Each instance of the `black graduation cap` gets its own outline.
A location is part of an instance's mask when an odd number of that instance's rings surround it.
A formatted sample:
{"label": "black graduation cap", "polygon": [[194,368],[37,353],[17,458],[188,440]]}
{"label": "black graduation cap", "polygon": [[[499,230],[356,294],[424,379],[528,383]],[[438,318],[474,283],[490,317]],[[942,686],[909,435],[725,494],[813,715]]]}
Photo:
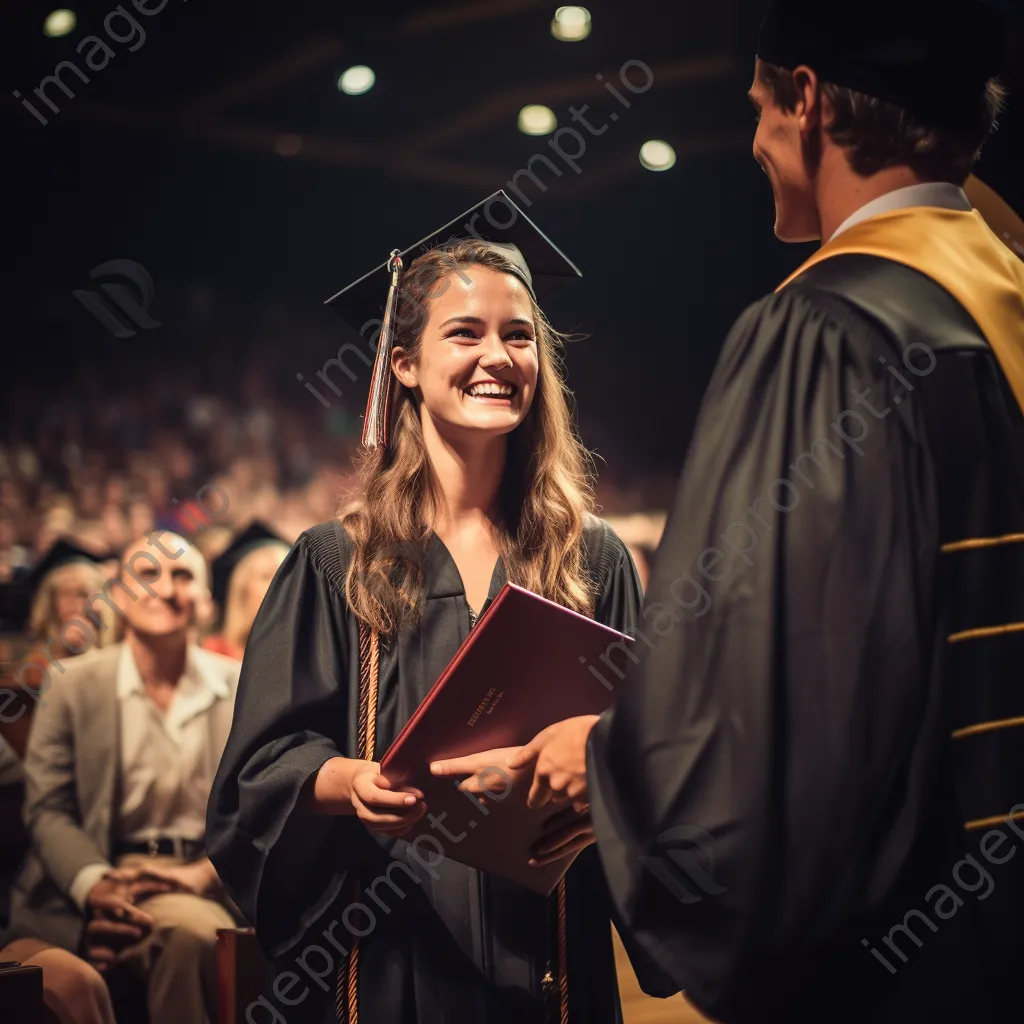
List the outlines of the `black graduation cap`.
{"label": "black graduation cap", "polygon": [[222,612],[225,610],[230,577],[242,559],[256,549],[269,543],[275,543],[289,546],[285,540],[262,522],[257,520],[252,522],[249,526],[236,536],[229,546],[211,563],[211,587],[212,595]]}
{"label": "black graduation cap", "polygon": [[75,563],[86,563],[94,566],[118,555],[96,554],[64,538],[60,538],[51,547],[31,568],[28,572],[13,582],[0,589],[0,618],[4,630],[20,630],[26,625],[30,615],[32,602],[47,575],[58,568]]}
{"label": "black graduation cap", "polygon": [[387,418],[392,379],[390,356],[394,333],[393,322],[400,275],[419,256],[454,240],[473,238],[490,244],[508,259],[535,298],[540,301],[566,282],[582,277],[579,270],[504,192],[499,190],[404,251],[393,250],[387,261],[328,299],[326,303],[362,335],[367,326],[381,326],[361,443],[369,447],[387,446]]}
{"label": "black graduation cap", "polygon": [[805,63],[814,69],[821,79],[899,105],[938,127],[958,127],[975,119],[986,81],[1002,72],[1005,53],[1004,22],[995,0],[958,0],[957,4],[940,5],[931,0],[858,0],[852,3],[832,3],[827,0],[774,0],[760,28],[757,55],[771,64],[790,69]]}

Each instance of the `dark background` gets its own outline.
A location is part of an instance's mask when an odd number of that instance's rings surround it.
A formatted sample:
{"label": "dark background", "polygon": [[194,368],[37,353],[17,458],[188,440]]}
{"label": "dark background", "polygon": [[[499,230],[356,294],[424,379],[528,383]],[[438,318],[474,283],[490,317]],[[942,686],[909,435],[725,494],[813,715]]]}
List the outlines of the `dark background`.
{"label": "dark background", "polygon": [[[3,15],[8,250],[3,400],[6,409],[22,390],[43,406],[74,404],[79,387],[99,396],[172,378],[227,394],[242,388],[255,363],[274,391],[316,420],[342,415],[341,432],[357,429],[368,381],[366,371],[329,413],[294,378],[311,378],[344,340],[342,324],[321,305],[331,293],[506,183],[536,153],[546,153],[565,171],[560,179],[538,165],[545,193],[522,178],[531,217],[581,266],[585,277],[547,310],[557,328],[587,334],[568,353],[568,379],[576,394],[584,440],[606,457],[616,476],[652,489],[648,502],[660,503],[665,489],[651,480],[675,474],[722,338],[744,306],[775,286],[813,247],[784,245],[773,238],[771,188],[749,153],[755,122],[746,97],[763,0],[590,0],[593,34],[581,43],[558,43],[548,29],[556,4],[531,0],[444,0],[438,3],[174,0],[149,19],[126,6],[147,33],[138,50],[110,41],[116,55],[104,69],[90,73],[73,47],[88,33],[106,38],[102,20],[115,6],[108,0],[76,4],[79,25],[69,37],[52,41],[41,32],[50,4],[24,3]],[[116,257],[141,262],[155,281],[151,313],[163,326],[116,339],[72,296],[96,265]],[[1024,209],[1024,60],[1019,27],[1008,38],[1010,106],[977,171],[1018,210]],[[517,131],[516,112],[527,102],[545,103],[568,125],[568,107],[589,103],[592,124],[622,115],[601,137],[589,137],[576,175],[539,139]],[[75,98],[48,90],[62,110],[42,126],[10,93],[27,95],[67,57],[87,71],[89,84],[65,74]],[[614,83],[626,60],[642,60],[654,71],[654,86],[624,111],[595,78],[598,72]],[[679,161],[669,172],[649,173],[638,164],[638,147],[648,138],[667,139],[677,150]],[[336,90],[337,75],[352,63],[369,63],[378,77],[371,93],[351,98]],[[274,142],[286,132],[303,136],[299,155],[278,156]],[[152,412],[173,421],[176,398]]]}

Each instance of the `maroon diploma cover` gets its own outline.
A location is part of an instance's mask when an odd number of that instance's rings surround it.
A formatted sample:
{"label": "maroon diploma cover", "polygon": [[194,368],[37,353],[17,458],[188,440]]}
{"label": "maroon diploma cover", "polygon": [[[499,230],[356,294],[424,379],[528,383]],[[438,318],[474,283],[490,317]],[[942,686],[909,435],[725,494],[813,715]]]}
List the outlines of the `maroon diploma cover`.
{"label": "maroon diploma cover", "polygon": [[431,776],[429,763],[496,748],[524,745],[549,724],[571,717],[602,713],[610,705],[614,687],[623,676],[631,638],[517,586],[506,583],[381,760],[381,772],[396,786],[415,786],[424,792],[429,813],[403,839],[416,845],[418,858],[426,865],[444,857],[511,880],[547,896],[571,864],[571,856],[542,868],[529,867],[530,846],[541,837],[543,825],[558,809],[530,810],[525,804],[529,778],[514,786],[504,763],[481,775],[490,796],[485,807],[476,797],[458,790],[458,780]]}

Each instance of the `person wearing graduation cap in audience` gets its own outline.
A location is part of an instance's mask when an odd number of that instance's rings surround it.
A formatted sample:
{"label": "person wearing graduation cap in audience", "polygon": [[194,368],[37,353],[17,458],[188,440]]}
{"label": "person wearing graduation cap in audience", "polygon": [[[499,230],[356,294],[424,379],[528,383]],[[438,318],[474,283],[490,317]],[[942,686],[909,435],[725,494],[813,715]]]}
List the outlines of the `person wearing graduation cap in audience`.
{"label": "person wearing graduation cap in audience", "polygon": [[213,562],[211,568],[213,600],[222,613],[219,632],[206,638],[202,644],[204,648],[241,661],[247,640],[257,613],[273,578],[289,549],[289,545],[282,538],[260,522],[253,522]]}
{"label": "person wearing graduation cap in audience", "polygon": [[113,642],[115,621],[107,606],[90,602],[90,598],[102,593],[105,578],[99,566],[106,558],[61,538],[33,568],[21,592],[21,601],[28,606],[27,623],[28,638],[33,646],[17,673],[18,683],[30,686],[40,686],[55,661],[63,661]]}
{"label": "person wearing graduation cap in audience", "polygon": [[824,243],[794,274],[740,316],[726,340],[701,408],[635,642],[638,660],[606,715],[555,724],[508,761],[511,770],[533,769],[532,804],[589,803],[604,871],[627,933],[652,959],[650,971],[636,964],[642,987],[660,996],[682,989],[706,1015],[724,1022],[1002,1021],[1019,1018],[1024,919],[1024,392],[1024,245],[1019,221],[996,206],[993,231],[962,190],[1003,99],[997,80],[1004,37],[995,11],[977,5],[865,0],[850,4],[778,0],[762,25],[750,98],[760,114],[752,151],[771,182],[779,238]]}
{"label": "person wearing graduation cap in audience", "polygon": [[[588,456],[575,435],[559,362],[560,339],[538,303],[578,271],[502,192],[497,194],[332,298],[329,302],[356,327],[372,321],[387,294],[363,433],[360,500],[336,519],[303,532],[277,573],[249,634],[232,730],[210,800],[207,832],[211,859],[280,973],[308,960],[300,985],[253,1012],[256,1020],[276,1012],[289,1021],[386,1021],[394,1024],[600,1022],[620,1021],[609,912],[586,813],[560,812],[534,857],[542,863],[583,851],[549,900],[401,840],[404,833],[429,810],[416,789],[393,790],[378,771],[381,758],[507,579],[622,631],[634,624],[641,599],[636,574],[624,544],[592,513]],[[461,838],[441,816],[433,823],[440,849]]]}

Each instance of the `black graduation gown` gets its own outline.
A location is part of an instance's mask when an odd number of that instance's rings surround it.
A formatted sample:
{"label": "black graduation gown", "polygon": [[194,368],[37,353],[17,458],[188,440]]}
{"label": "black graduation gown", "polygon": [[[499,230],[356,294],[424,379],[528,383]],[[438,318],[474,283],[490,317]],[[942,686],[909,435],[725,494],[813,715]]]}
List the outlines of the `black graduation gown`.
{"label": "black graduation gown", "polygon": [[[342,589],[350,542],[342,529],[330,521],[303,534],[281,567],[260,610],[247,645],[231,734],[213,787],[208,814],[208,847],[221,878],[275,964],[281,994],[268,1000],[286,1022],[334,1020],[334,973],[354,934],[373,929],[359,941],[359,1006],[361,1019],[390,1024],[438,1024],[456,1022],[543,1024],[559,1006],[557,987],[541,984],[557,929],[556,903],[447,859],[427,870],[430,852],[412,858],[407,842],[374,837],[352,816],[315,816],[295,810],[301,790],[328,758],[357,751],[358,625],[346,606]],[[442,542],[433,536],[422,554],[427,596],[420,624],[381,646],[376,754],[378,760],[441,673],[470,630],[470,612],[456,565]],[[610,932],[610,904],[594,846],[579,856],[566,877],[569,1020],[610,1024],[621,1020]],[[599,588],[594,617],[622,631],[636,624],[641,597],[633,562],[623,544],[604,523],[589,516],[586,536],[590,567]],[[490,601],[506,579],[499,561],[490,585]],[[355,900],[351,886],[359,878],[364,909],[346,910]],[[259,1007],[254,1020],[271,1020],[270,1008]],[[378,880],[370,897],[364,887]]]}
{"label": "black graduation gown", "polygon": [[[707,1015],[726,1022],[994,1021],[1020,1017],[1019,977],[1024,936],[1024,820],[1005,817],[1024,810],[1024,630],[1024,503],[1021,417],[991,351],[965,309],[929,278],[908,267],[872,256],[843,255],[822,261],[780,292],[753,304],[736,323],[725,344],[702,406],[645,605],[637,641],[643,659],[592,734],[588,752],[591,806],[603,863],[644,990],[663,996],[681,988]],[[969,725],[998,721],[1006,727],[960,732]],[[1016,630],[975,631],[1012,622]]]}

